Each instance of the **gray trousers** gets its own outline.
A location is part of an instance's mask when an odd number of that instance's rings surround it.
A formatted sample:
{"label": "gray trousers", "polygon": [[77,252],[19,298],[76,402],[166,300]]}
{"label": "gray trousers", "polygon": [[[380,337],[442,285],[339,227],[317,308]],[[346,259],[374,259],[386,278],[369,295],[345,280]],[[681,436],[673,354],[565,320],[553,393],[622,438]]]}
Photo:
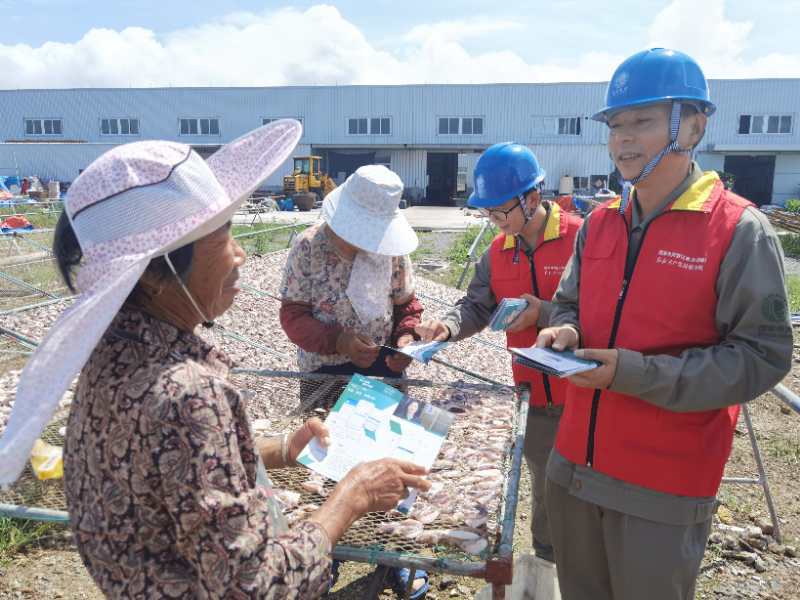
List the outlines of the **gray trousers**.
{"label": "gray trousers", "polygon": [[533,492],[532,497],[532,519],[530,523],[534,549],[540,558],[553,562],[554,558],[550,529],[545,502],[546,468],[548,459],[554,444],[563,407],[537,408],[531,406],[528,413],[526,434],[524,444],[524,455],[531,475]]}
{"label": "gray trousers", "polygon": [[546,494],[546,500],[556,559],[560,590],[563,600],[693,600],[696,580],[704,553],[712,522],[711,518],[693,525],[670,525],[647,520],[604,508],[571,495],[566,488],[548,479]]}

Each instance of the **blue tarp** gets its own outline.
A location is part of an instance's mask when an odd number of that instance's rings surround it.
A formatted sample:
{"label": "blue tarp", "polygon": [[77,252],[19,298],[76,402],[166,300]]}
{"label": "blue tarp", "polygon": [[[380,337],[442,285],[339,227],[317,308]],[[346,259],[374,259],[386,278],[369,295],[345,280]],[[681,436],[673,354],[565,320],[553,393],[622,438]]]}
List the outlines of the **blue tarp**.
{"label": "blue tarp", "polygon": [[19,228],[12,228],[4,226],[0,226],[0,233],[4,234],[21,233],[29,233],[34,231],[34,227],[32,224],[27,226]]}
{"label": "blue tarp", "polygon": [[0,182],[5,188],[9,188],[11,186],[15,185],[21,188],[21,181],[19,177],[15,176],[0,176]]}

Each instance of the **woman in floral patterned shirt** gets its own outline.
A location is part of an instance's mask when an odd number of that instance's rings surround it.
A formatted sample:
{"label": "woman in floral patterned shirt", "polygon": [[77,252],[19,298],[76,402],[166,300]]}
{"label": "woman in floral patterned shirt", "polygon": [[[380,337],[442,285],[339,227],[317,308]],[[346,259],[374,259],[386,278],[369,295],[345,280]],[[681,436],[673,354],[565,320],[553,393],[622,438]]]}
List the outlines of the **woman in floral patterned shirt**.
{"label": "woman in floral patterned shirt", "polygon": [[358,169],[345,183],[327,196],[323,204],[324,223],[310,227],[296,238],[288,257],[281,289],[281,323],[287,335],[298,347],[298,364],[302,371],[335,374],[357,373],[397,378],[409,364],[410,359],[400,354],[391,354],[385,346],[403,347],[414,339],[414,329],[420,322],[423,308],[415,296],[411,262],[408,255],[419,244],[416,235],[397,208],[404,188],[398,176],[383,166],[369,165]]}
{"label": "woman in floral patterned shirt", "polygon": [[[288,256],[281,289],[281,323],[287,335],[298,347],[298,364],[302,371],[326,374],[350,375],[356,373],[397,379],[412,360],[403,354],[391,352],[386,346],[402,347],[413,341],[415,327],[420,323],[423,307],[415,296],[411,262],[408,255],[417,247],[418,238],[398,208],[403,189],[402,180],[394,173],[381,165],[368,165],[360,168],[324,199],[322,214],[325,222],[308,228],[297,237]],[[345,384],[322,385],[318,382],[306,381],[301,387],[302,400],[308,405],[333,402]],[[415,600],[423,598],[428,591],[427,573],[420,570],[416,574],[411,596]],[[408,569],[396,569],[391,572],[392,583],[396,590],[405,589],[410,574]]]}
{"label": "woman in floral patterned shirt", "polygon": [[[231,236],[229,218],[260,180],[288,157],[299,136],[299,123],[283,121],[245,136],[207,164],[188,146],[164,142],[142,142],[117,147],[99,158],[72,185],[55,232],[54,251],[62,274],[72,290],[75,269],[83,293],[52,328],[24,371],[11,421],[35,406],[25,428],[8,427],[4,438],[26,443],[29,431],[46,422],[77,368],[82,368],[69,419],[64,451],[65,489],[72,530],[83,561],[100,589],[111,598],[317,598],[329,588],[331,547],[355,520],[366,512],[393,508],[410,487],[428,488],[423,468],[390,459],[361,464],[339,483],[323,505],[305,521],[289,528],[267,481],[257,484],[258,457],[270,469],[293,464],[298,453],[315,435],[325,445],[328,430],[315,418],[296,431],[277,438],[255,438],[248,424],[245,401],[227,379],[231,361],[193,333],[197,326],[226,312],[238,291],[238,272],[246,255]],[[148,225],[148,210],[159,216],[159,226]]]}

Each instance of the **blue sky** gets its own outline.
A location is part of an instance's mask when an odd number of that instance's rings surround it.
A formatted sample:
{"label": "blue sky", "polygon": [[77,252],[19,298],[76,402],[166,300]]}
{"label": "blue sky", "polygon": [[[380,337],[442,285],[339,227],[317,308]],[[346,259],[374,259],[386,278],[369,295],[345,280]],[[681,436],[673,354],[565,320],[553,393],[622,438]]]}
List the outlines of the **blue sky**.
{"label": "blue sky", "polygon": [[0,0],[6,24],[0,43],[0,67],[5,74],[4,87],[184,85],[281,85],[286,84],[606,80],[618,60],[649,45],[664,45],[686,50],[700,61],[709,76],[725,77],[800,76],[800,46],[797,42],[800,0],[769,0],[769,10],[754,10],[752,2],[741,0],[620,0],[598,11],[599,3],[578,0],[482,2],[467,0],[347,0],[325,4],[310,1],[294,2],[183,0]]}

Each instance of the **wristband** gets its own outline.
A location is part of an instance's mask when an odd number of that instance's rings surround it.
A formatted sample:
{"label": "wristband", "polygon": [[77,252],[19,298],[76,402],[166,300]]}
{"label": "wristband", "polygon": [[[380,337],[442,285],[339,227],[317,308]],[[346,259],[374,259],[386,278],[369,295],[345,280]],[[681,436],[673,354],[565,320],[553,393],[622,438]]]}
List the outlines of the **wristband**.
{"label": "wristband", "polygon": [[281,438],[281,456],[284,466],[288,466],[288,434],[284,433]]}

